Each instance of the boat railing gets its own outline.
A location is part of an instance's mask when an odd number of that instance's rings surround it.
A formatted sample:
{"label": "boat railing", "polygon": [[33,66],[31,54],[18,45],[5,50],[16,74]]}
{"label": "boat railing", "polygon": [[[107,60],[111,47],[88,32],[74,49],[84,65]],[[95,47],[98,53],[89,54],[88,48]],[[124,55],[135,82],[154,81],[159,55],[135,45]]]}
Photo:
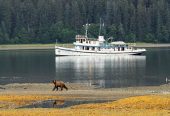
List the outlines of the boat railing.
{"label": "boat railing", "polygon": [[72,48],[75,47],[71,44],[62,44],[61,47],[66,48]]}

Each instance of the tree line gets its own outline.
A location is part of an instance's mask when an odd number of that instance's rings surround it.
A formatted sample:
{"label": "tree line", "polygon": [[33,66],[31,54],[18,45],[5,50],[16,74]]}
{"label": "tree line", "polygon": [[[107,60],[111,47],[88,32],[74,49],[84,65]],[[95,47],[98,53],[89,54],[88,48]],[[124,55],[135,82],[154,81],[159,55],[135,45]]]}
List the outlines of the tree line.
{"label": "tree line", "polygon": [[96,38],[99,34],[99,27],[100,19],[104,22],[102,30],[102,34],[107,38],[111,37],[115,40],[121,40],[129,42],[137,41],[150,42],[170,42],[170,0],[0,0],[0,44],[30,43],[53,43],[57,40],[62,43],[67,42],[73,42],[76,34],[84,34],[84,29],[83,25],[87,23],[91,24],[89,27],[89,31],[88,36]]}

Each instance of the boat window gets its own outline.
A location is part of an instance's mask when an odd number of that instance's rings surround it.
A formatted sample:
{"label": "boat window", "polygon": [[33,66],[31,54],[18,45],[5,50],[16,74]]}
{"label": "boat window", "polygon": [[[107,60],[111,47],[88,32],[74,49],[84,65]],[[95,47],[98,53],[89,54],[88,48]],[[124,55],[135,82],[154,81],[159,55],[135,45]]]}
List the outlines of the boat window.
{"label": "boat window", "polygon": [[122,51],[124,51],[124,47],[122,47]]}
{"label": "boat window", "polygon": [[100,47],[98,49],[100,52]]}
{"label": "boat window", "polygon": [[118,51],[120,51],[120,47],[118,47]]}

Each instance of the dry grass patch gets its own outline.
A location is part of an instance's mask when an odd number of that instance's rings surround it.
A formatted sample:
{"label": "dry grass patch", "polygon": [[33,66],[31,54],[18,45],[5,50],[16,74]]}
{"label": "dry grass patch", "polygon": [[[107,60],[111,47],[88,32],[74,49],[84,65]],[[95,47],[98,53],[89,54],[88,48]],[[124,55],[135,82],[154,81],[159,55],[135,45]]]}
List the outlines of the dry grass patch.
{"label": "dry grass patch", "polygon": [[151,96],[146,96],[132,97],[123,99],[113,102],[99,104],[95,104],[79,105],[71,108],[76,109],[151,109],[166,110],[170,110],[170,95],[149,95]]}
{"label": "dry grass patch", "polygon": [[[38,95],[1,95],[0,98],[0,107],[3,108],[13,108],[21,106],[30,104],[36,101],[41,101],[53,99],[61,99],[62,101],[62,98],[58,96],[54,96]],[[8,106],[10,107],[7,107]]]}
{"label": "dry grass patch", "polygon": [[117,110],[101,109],[100,110],[96,109],[22,109],[18,110],[12,109],[14,110],[1,110],[0,112],[0,116],[2,115],[3,116],[60,116],[58,115],[65,116],[168,116],[170,113],[168,111],[164,110],[159,111],[155,110],[127,110],[121,109]]}
{"label": "dry grass patch", "polygon": [[[92,104],[80,105],[69,108],[61,109],[38,109],[6,109],[0,110],[0,116],[54,116],[58,115],[67,116],[169,116],[170,114],[170,95],[149,95],[151,96],[146,96],[132,97],[123,99],[113,102],[106,103]],[[40,100],[57,99],[61,99],[60,97],[56,96],[31,95],[25,96],[16,95],[12,96],[8,95],[3,95],[5,96],[0,96],[0,101],[12,102],[13,103],[21,105],[35,101]]]}

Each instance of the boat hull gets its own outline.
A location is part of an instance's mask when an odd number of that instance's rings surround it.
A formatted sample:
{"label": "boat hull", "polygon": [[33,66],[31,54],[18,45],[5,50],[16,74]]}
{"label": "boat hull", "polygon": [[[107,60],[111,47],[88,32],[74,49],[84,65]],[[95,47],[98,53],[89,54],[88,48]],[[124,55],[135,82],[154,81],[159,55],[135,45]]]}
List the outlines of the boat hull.
{"label": "boat hull", "polygon": [[139,55],[146,51],[145,49],[130,50],[124,51],[116,51],[112,50],[106,51],[97,51],[81,50],[77,50],[73,48],[71,48],[57,47],[56,45],[55,50],[55,55],[58,56],[92,56],[107,55]]}

